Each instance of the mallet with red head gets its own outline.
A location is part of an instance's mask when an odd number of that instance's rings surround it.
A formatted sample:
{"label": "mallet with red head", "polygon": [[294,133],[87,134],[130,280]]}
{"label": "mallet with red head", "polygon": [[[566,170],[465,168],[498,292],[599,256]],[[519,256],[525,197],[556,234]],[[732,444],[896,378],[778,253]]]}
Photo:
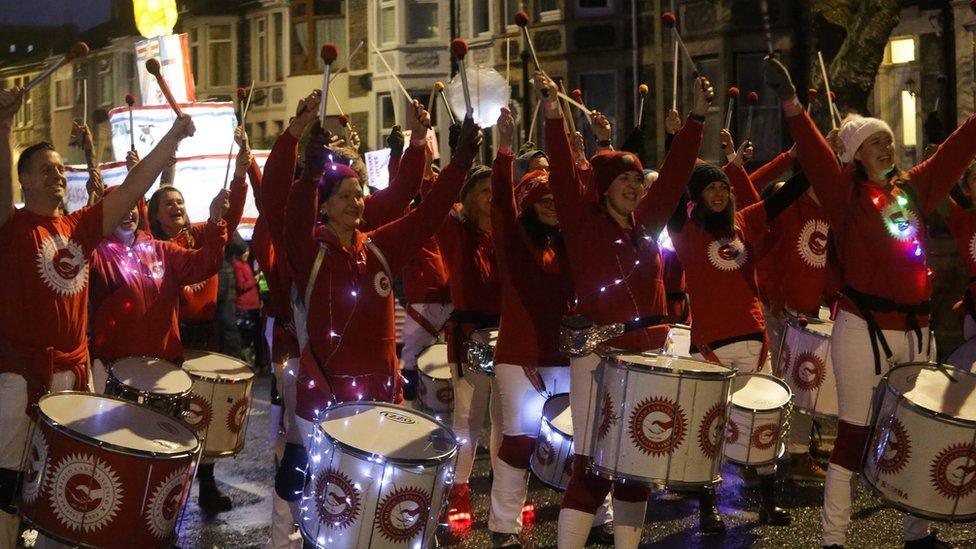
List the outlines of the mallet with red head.
{"label": "mallet with red head", "polygon": [[326,43],[321,47],[320,56],[324,64],[322,86],[322,99],[319,104],[319,112],[318,114],[321,127],[325,127],[325,120],[327,112],[326,108],[329,90],[330,76],[331,66],[338,56],[338,52],[335,44],[331,43]]}
{"label": "mallet with red head", "polygon": [[130,125],[130,147],[131,151],[136,151],[135,144],[134,130],[133,113],[132,108],[135,102],[135,97],[132,93],[128,93],[125,97],[125,101],[128,106],[129,119]]}
{"label": "mallet with red head", "polygon": [[444,93],[445,86],[442,82],[438,81],[434,83],[433,89],[435,94],[439,96],[444,104],[446,110],[451,121],[451,125],[455,125],[457,122]]}
{"label": "mallet with red head", "polygon": [[637,126],[642,126],[642,121],[646,97],[649,91],[648,85],[644,84],[639,84],[638,90],[640,98],[637,121]]}
{"label": "mallet with red head", "polygon": [[452,53],[458,61],[461,78],[463,94],[466,107],[466,117],[473,117],[473,109],[471,101],[470,93],[465,66],[464,59],[468,51],[468,44],[462,39],[453,39],[450,45],[450,49]]}
{"label": "mallet with red head", "polygon": [[169,104],[173,110],[177,117],[181,117],[183,114],[174,97],[165,79],[161,73],[161,66],[159,60],[155,58],[150,58],[145,63],[146,70],[155,78],[160,89]]}
{"label": "mallet with red head", "polygon": [[90,50],[88,45],[84,42],[77,42],[60,60],[43,71],[24,85],[23,92],[25,94],[64,65],[77,59],[87,56]]}
{"label": "mallet with red head", "polygon": [[815,88],[809,88],[807,91],[807,105],[806,109],[808,114],[812,111],[812,107],[817,98],[819,94],[818,90]]}
{"label": "mallet with red head", "polygon": [[728,89],[728,94],[729,98],[728,107],[726,114],[724,129],[728,130],[730,128],[735,102],[739,95],[740,91],[737,87],[733,86]]}

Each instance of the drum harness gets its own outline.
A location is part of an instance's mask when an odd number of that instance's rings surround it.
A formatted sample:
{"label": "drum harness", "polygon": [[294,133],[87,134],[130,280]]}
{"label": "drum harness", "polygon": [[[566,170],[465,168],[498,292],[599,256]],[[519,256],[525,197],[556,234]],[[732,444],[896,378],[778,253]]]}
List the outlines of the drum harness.
{"label": "drum harness", "polygon": [[[883,297],[867,294],[854,289],[850,286],[846,286],[840,292],[849,298],[855,305],[867,324],[873,352],[875,375],[881,375],[881,359],[879,349],[879,345],[885,354],[886,360],[891,366],[893,359],[893,353],[884,335],[873,314],[874,312],[887,313],[899,313],[906,314],[909,328],[917,339],[920,353],[922,344],[922,332],[918,319],[918,315],[929,315],[931,311],[930,301],[927,300],[914,305],[904,305]],[[930,349],[932,336],[930,330],[928,340],[928,348]]]}

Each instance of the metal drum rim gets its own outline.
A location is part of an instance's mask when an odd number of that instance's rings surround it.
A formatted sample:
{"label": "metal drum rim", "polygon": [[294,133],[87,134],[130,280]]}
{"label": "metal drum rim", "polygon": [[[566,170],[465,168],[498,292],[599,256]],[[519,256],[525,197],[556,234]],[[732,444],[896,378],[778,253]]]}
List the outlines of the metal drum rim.
{"label": "metal drum rim", "polygon": [[976,420],[967,420],[929,409],[905,397],[903,393],[898,392],[889,381],[889,377],[892,372],[902,367],[915,366],[929,366],[936,370],[940,366],[952,370],[952,373],[962,373],[970,376],[976,378],[976,374],[971,373],[951,365],[935,362],[928,362],[916,361],[912,362],[901,363],[893,367],[883,376],[882,381],[885,386],[885,392],[892,395],[898,400],[898,404],[919,412],[926,416],[932,417],[943,422],[958,426],[970,428],[976,427]]}
{"label": "metal drum rim", "polygon": [[[645,351],[638,352],[622,350],[616,350],[608,353],[604,356],[601,355],[601,359],[611,361],[615,365],[624,368],[659,373],[669,377],[681,377],[708,380],[725,380],[733,378],[736,374],[735,370],[726,366],[690,357]],[[646,354],[654,357],[665,356],[670,358],[686,360],[723,368],[726,371],[678,370],[656,366],[629,362],[619,359],[619,355],[628,355],[639,354]],[[628,367],[633,364],[633,368]]]}
{"label": "metal drum rim", "polygon": [[731,407],[752,412],[769,412],[784,409],[792,404],[794,395],[792,390],[786,382],[774,375],[761,372],[748,372],[736,375],[744,376],[760,376],[771,379],[775,381],[787,390],[788,397],[785,403],[781,405],[767,408],[750,408],[736,403],[732,400],[735,394],[734,387],[730,392],[729,403]]}
{"label": "metal drum rim", "polygon": [[571,440],[574,440],[574,435],[566,433],[554,425],[550,419],[545,415],[546,405],[550,400],[559,397],[565,396],[567,400],[571,397],[568,392],[563,392],[554,394],[547,398],[543,405],[543,420],[549,427],[549,428],[558,433]]}
{"label": "metal drum rim", "polygon": [[[248,382],[252,382],[255,377],[254,370],[246,363],[232,356],[216,352],[193,350],[184,350],[184,360],[180,368],[194,379],[199,379],[216,383],[231,384]],[[220,377],[211,377],[204,375],[187,367],[186,362],[190,357],[201,357],[211,355],[226,358],[247,368],[249,375],[240,379],[228,379]]]}
{"label": "metal drum rim", "polygon": [[976,513],[955,516],[925,511],[919,508],[912,507],[899,502],[893,501],[880,491],[868,475],[865,474],[863,464],[860,472],[861,482],[872,492],[883,499],[886,504],[914,517],[943,522],[954,523],[966,523],[976,521]]}
{"label": "metal drum rim", "polygon": [[166,359],[147,355],[134,355],[114,360],[105,366],[108,376],[113,378],[122,385],[144,395],[160,395],[171,396],[169,395],[181,396],[189,393],[192,388],[192,377],[190,380],[190,386],[184,391],[180,393],[155,393],[134,387],[125,383],[114,375],[114,368],[115,364],[123,360],[132,359],[145,359],[162,362],[172,365],[175,370],[180,371],[190,376],[186,369],[179,365]]}

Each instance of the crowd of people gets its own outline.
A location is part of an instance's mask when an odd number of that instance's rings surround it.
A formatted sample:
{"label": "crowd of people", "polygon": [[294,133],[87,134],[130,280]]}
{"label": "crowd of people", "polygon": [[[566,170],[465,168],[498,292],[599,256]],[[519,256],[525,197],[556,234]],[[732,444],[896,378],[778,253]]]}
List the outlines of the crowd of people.
{"label": "crowd of people", "polygon": [[[823,135],[799,101],[786,68],[770,57],[765,76],[781,103],[795,146],[749,174],[744,168],[752,146],[722,131],[728,162],[721,166],[698,159],[706,116],[715,92],[705,76],[694,79],[692,105],[684,119],[674,110],[667,116],[667,156],[656,171],[636,147],[642,127],[618,150],[607,118],[595,111],[588,117],[598,150],[588,158],[582,134],[567,132],[555,83],[541,71],[532,77],[544,125],[545,151],[530,143],[515,151],[515,118],[505,107],[498,118],[495,158],[481,165],[482,131],[470,117],[451,129],[450,160],[438,168],[427,137],[431,114],[415,100],[403,121],[411,139],[391,136],[390,186],[371,194],[354,135],[336,136],[322,129],[318,115],[321,90],[304,97],[260,170],[242,133],[232,184],[214,196],[208,220],[192,222],[170,172],[179,141],[195,132],[192,119],[182,115],[145,159],[131,153],[125,183],[105,190],[93,171],[90,206],[65,212],[66,169],[55,147],[43,142],[23,150],[16,168],[25,206],[14,209],[10,132],[23,90],[0,90],[0,369],[0,544],[14,540],[19,526],[15,496],[34,403],[48,391],[103,390],[107,363],[129,356],[152,356],[180,364],[187,348],[242,355],[241,348],[255,348],[254,363],[270,362],[278,405],[272,548],[294,545],[312,434],[323,412],[338,403],[364,400],[402,404],[417,397],[417,356],[434,341],[446,341],[454,396],[450,425],[460,444],[445,517],[472,521],[470,478],[479,438],[488,439],[493,473],[488,521],[493,547],[518,547],[529,472],[547,395],[569,393],[576,450],[558,521],[558,546],[571,549],[598,542],[631,549],[640,543],[651,486],[598,475],[591,466],[600,353],[569,358],[560,351],[561,321],[579,315],[597,325],[625,324],[624,332],[603,343],[620,352],[657,353],[670,348],[669,325],[690,324],[690,356],[746,373],[769,370],[787,319],[829,306],[835,312],[831,349],[839,401],[839,433],[826,470],[810,455],[811,417],[795,413],[789,436],[791,478],[824,483],[823,546],[843,546],[851,520],[851,482],[869,439],[872,391],[890,365],[935,357],[929,330],[932,279],[922,247],[927,238],[924,220],[948,194],[953,198],[949,222],[970,275],[976,275],[970,243],[976,234],[972,198],[976,192],[976,117],[966,121],[924,163],[903,172],[896,164],[894,134],[876,118],[851,116],[842,127]],[[759,520],[774,527],[790,524],[791,514],[777,505],[776,465],[742,469],[760,489]],[[471,337],[485,328],[497,328],[493,378],[465,368]],[[231,509],[232,501],[217,489],[212,458],[198,466],[199,505],[213,514]],[[711,486],[698,489],[700,532],[718,536],[726,529]],[[905,547],[946,548],[925,520],[904,516]],[[259,212],[250,246],[235,234],[250,186]],[[406,313],[399,352],[394,318],[395,280],[401,280]],[[965,290],[966,333],[976,332],[973,285]],[[263,309],[252,255],[268,288]],[[811,239],[810,226],[821,228],[830,242]],[[143,197],[161,173],[164,182],[147,201]],[[660,245],[662,232],[669,236],[674,249]]]}

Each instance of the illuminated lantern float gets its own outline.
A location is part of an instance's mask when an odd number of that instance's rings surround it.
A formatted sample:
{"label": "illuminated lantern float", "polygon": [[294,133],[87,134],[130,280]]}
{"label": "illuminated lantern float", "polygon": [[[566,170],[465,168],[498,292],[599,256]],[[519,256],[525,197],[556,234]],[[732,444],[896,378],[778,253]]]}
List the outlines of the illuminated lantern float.
{"label": "illuminated lantern float", "polygon": [[171,35],[177,21],[178,13],[175,0],[133,0],[134,15],[137,28],[141,35],[148,38]]}

